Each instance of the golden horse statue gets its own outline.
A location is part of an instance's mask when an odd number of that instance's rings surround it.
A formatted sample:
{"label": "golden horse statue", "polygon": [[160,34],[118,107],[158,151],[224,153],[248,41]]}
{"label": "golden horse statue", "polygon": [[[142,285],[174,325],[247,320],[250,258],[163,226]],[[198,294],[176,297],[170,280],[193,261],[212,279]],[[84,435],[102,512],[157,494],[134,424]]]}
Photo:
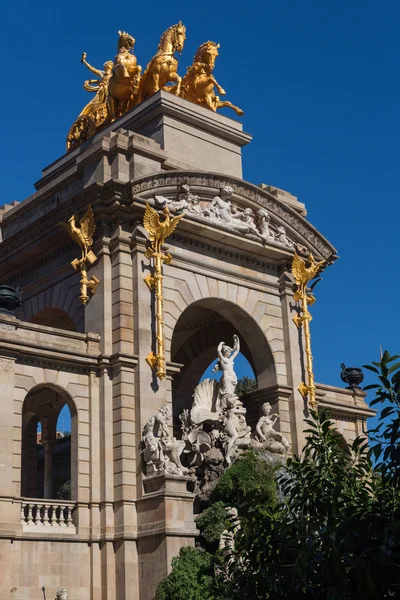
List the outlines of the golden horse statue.
{"label": "golden horse statue", "polygon": [[111,121],[125,113],[134,103],[134,98],[139,89],[140,76],[142,68],[137,64],[137,60],[133,52],[133,48],[136,40],[126,32],[119,31],[118,49],[118,53],[114,61],[114,67],[112,76],[109,81],[108,86],[108,101],[109,117]]}
{"label": "golden horse statue", "polygon": [[215,60],[218,55],[218,49],[221,45],[210,41],[207,41],[200,46],[197,51],[192,64],[188,69],[182,81],[180,92],[177,90],[175,93],[185,99],[192,102],[208,108],[216,113],[218,108],[229,107],[233,109],[237,115],[243,115],[244,113],[240,108],[227,101],[220,100],[219,96],[215,94],[214,87],[216,87],[220,95],[226,95],[225,91],[218,83],[212,74],[215,64]]}
{"label": "golden horse statue", "polygon": [[177,73],[178,62],[174,54],[176,52],[182,52],[186,36],[186,27],[181,22],[168,28],[161,37],[156,55],[150,61],[141,79],[139,87],[139,92],[136,98],[136,105],[165,87],[168,82],[176,82],[176,86],[174,86],[174,93],[178,96],[180,91],[182,78]]}

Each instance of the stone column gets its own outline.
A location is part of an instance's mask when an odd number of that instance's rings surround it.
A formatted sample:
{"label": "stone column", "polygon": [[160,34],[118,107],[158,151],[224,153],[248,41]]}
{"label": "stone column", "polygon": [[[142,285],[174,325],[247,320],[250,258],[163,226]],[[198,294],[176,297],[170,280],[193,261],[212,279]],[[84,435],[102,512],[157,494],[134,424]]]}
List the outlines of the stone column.
{"label": "stone column", "polygon": [[44,498],[51,499],[53,494],[52,475],[53,455],[54,441],[50,440],[42,440],[42,444],[44,448]]}

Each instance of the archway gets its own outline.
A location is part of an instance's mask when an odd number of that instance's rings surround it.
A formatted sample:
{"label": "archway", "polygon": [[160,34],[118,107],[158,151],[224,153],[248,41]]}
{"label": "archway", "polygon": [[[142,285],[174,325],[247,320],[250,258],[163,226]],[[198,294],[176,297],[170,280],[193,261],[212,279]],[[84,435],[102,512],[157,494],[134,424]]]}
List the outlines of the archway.
{"label": "archway", "polygon": [[47,326],[76,332],[77,328],[75,323],[68,313],[61,309],[54,307],[50,307],[42,310],[32,316],[31,321],[33,323]]}
{"label": "archway", "polygon": [[[29,392],[24,401],[22,413],[21,493],[21,497],[53,499],[57,497],[57,493],[65,482],[70,481],[70,499],[76,499],[77,481],[77,416],[75,406],[70,396],[62,389],[57,386],[46,385],[36,387]],[[70,435],[63,443],[63,438],[58,431],[57,424],[60,413],[66,405],[71,416]],[[37,431],[39,422],[41,431]]]}
{"label": "archway", "polygon": [[250,364],[257,380],[257,384],[259,389],[277,384],[275,366],[273,356],[267,340],[258,325],[246,311],[231,302],[219,299],[210,298],[197,301],[186,308],[178,319],[174,329],[171,347],[171,360],[182,365],[181,372],[174,377],[172,390],[173,396],[174,429],[178,429],[180,425],[179,416],[184,408],[190,408],[193,391],[204,372],[217,355],[216,350],[220,340],[230,344],[235,333],[239,336],[241,351]]}

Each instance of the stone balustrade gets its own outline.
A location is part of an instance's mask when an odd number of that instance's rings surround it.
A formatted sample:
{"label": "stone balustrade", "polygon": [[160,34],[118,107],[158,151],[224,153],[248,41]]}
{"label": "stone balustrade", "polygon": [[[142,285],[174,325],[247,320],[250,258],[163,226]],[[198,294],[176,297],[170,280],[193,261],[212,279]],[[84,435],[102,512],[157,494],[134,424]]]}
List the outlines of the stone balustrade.
{"label": "stone balustrade", "polygon": [[76,529],[73,518],[73,512],[76,506],[74,502],[65,501],[45,500],[23,498],[21,501],[21,523],[24,531],[37,531],[60,533],[76,533]]}

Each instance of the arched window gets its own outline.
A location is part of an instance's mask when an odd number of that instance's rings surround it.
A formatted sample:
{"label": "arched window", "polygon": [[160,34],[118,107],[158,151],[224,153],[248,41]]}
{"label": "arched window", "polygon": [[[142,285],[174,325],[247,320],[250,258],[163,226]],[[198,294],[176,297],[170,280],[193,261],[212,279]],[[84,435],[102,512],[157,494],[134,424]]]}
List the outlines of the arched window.
{"label": "arched window", "polygon": [[76,433],[77,420],[75,407],[71,399],[65,391],[55,386],[40,386],[30,391],[25,399],[23,407],[22,453],[21,476],[21,496],[31,498],[60,499],[67,500],[76,498],[77,431]]}

